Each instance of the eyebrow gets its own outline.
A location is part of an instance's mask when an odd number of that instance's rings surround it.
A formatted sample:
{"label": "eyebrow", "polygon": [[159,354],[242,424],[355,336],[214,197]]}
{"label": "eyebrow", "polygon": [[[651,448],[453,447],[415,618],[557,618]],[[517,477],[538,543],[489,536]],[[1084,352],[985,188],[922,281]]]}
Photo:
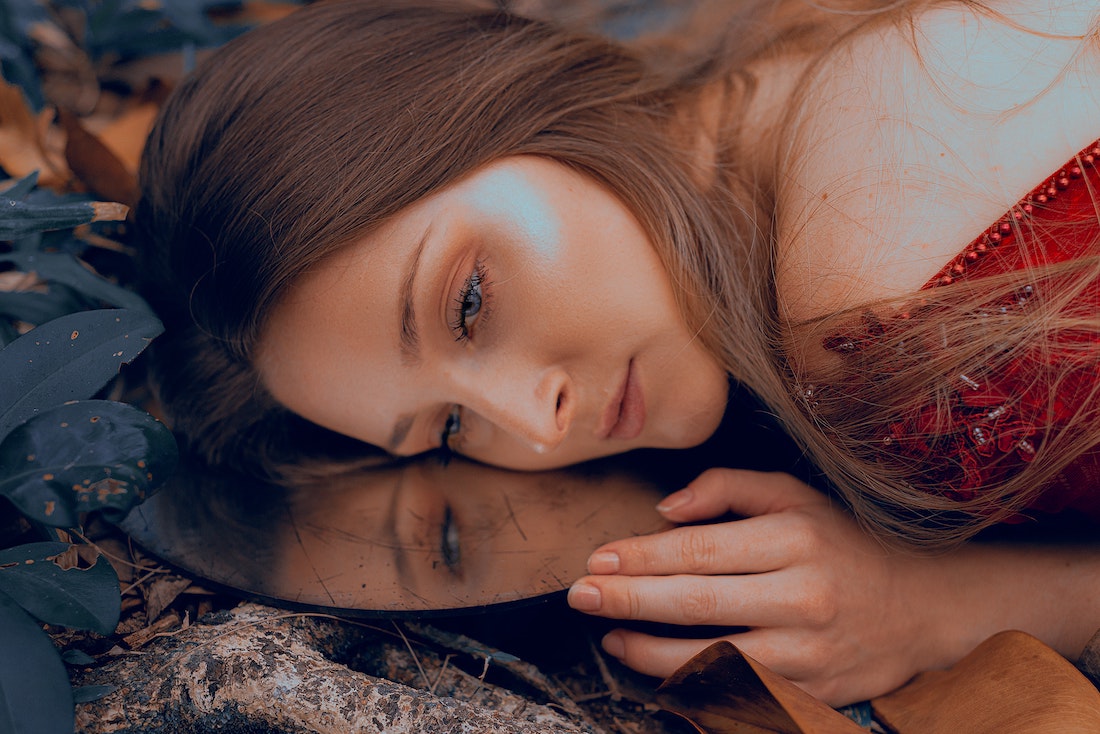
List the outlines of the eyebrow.
{"label": "eyebrow", "polygon": [[419,337],[414,302],[415,283],[419,272],[421,259],[429,234],[429,229],[423,235],[417,245],[413,254],[410,259],[401,283],[399,298],[401,305],[400,328],[400,340],[401,360],[403,365],[410,366],[416,365],[420,361],[419,344]]}

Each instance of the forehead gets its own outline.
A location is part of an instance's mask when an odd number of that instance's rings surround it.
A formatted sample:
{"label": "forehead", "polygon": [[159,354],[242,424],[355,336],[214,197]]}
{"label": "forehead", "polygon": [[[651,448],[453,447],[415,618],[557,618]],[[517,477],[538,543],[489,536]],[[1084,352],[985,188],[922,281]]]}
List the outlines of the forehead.
{"label": "forehead", "polygon": [[330,391],[351,392],[344,386],[364,388],[384,377],[396,375],[401,368],[399,332],[401,283],[410,261],[424,237],[423,221],[412,208],[326,257],[294,281],[269,313],[260,338],[255,364],[265,385],[274,398],[292,411],[309,417],[322,404],[330,413],[322,423],[343,423],[352,418],[386,421],[392,413],[378,394],[370,401],[355,400],[353,394],[341,395],[342,401],[333,401]]}

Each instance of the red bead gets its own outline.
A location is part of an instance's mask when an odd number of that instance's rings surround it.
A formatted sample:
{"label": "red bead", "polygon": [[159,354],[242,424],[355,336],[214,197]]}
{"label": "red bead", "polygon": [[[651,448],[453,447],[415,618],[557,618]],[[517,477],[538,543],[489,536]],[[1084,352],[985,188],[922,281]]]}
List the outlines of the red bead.
{"label": "red bead", "polygon": [[988,234],[988,239],[991,244],[995,246],[1001,243],[1003,236],[996,232]]}
{"label": "red bead", "polygon": [[1011,226],[1008,222],[1004,222],[999,225],[998,230],[1002,235],[1007,235],[1011,234],[1012,230]]}
{"label": "red bead", "polygon": [[1083,162],[1088,166],[1093,166],[1096,160],[1096,156],[1090,153],[1091,154],[1086,154],[1083,158]]}
{"label": "red bead", "polygon": [[1050,200],[1046,194],[1040,194],[1036,196],[1036,201],[1041,204],[1045,204]]}
{"label": "red bead", "polygon": [[1034,210],[1033,204],[1027,203],[1022,208],[1023,212],[1028,215],[1032,214]]}
{"label": "red bead", "polygon": [[1014,220],[1018,222],[1022,221],[1026,217],[1022,211],[1014,211],[1013,216]]}
{"label": "red bead", "polygon": [[1070,179],[1064,176],[1057,179],[1056,185],[1059,189],[1063,190],[1067,189],[1070,183]]}
{"label": "red bead", "polygon": [[943,276],[940,280],[940,285],[951,285],[955,280],[950,276]]}
{"label": "red bead", "polygon": [[961,263],[957,263],[950,269],[956,275],[960,275],[964,273],[965,269],[964,265]]}
{"label": "red bead", "polygon": [[979,258],[979,254],[975,251],[970,251],[965,254],[965,259],[969,262],[976,262]]}
{"label": "red bead", "polygon": [[1058,193],[1057,187],[1053,186],[1049,186],[1045,192],[1049,198],[1056,198]]}
{"label": "red bead", "polygon": [[973,253],[979,256],[985,255],[988,251],[988,246],[984,243],[979,243],[975,245]]}
{"label": "red bead", "polygon": [[1072,166],[1069,171],[1069,175],[1073,178],[1080,178],[1082,174],[1082,169],[1078,166]]}

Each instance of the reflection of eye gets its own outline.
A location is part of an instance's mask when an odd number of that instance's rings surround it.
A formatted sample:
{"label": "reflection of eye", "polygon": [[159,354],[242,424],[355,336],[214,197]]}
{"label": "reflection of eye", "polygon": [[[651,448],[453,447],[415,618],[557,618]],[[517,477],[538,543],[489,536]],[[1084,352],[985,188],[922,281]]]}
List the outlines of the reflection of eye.
{"label": "reflection of eye", "polygon": [[443,521],[441,527],[441,549],[443,561],[450,570],[456,573],[460,568],[460,551],[458,527],[454,520],[451,508],[448,504],[444,510]]}

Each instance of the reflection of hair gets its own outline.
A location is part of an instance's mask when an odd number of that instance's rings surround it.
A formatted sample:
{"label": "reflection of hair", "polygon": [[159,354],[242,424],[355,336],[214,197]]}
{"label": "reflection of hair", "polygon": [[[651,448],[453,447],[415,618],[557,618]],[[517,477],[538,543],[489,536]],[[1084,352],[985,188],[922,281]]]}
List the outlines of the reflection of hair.
{"label": "reflection of hair", "polygon": [[[768,403],[860,515],[873,527],[925,539],[959,537],[1017,508],[1090,442],[1084,429],[1041,450],[1058,461],[1039,463],[966,506],[924,491],[925,464],[885,462],[870,440],[919,394],[939,395],[946,376],[1008,339],[1019,345],[1053,323],[1023,314],[988,327],[935,315],[910,328],[939,335],[947,321],[957,350],[936,361],[915,359],[888,380],[858,386],[858,411],[849,392],[808,412],[791,385],[809,380],[779,356],[786,345],[774,311],[769,185],[747,180],[735,146],[738,114],[753,89],[750,75],[735,75],[723,90],[726,113],[713,160],[700,161],[690,111],[705,85],[762,53],[782,48],[821,48],[853,19],[817,14],[801,0],[741,3],[736,30],[708,62],[684,63],[675,74],[654,74],[637,55],[614,43],[501,12],[439,2],[382,3],[341,2],[313,6],[241,38],[212,57],[170,99],[149,141],[142,166],[143,196],[135,216],[151,247],[146,291],[169,329],[153,346],[158,389],[177,434],[207,461],[289,479],[314,467],[340,467],[373,455],[370,448],[308,423],[278,406],[263,388],[250,361],[267,312],[286,286],[315,263],[420,198],[499,157],[522,153],[548,156],[593,176],[614,191],[638,217],[670,273],[688,321],[731,373]],[[935,296],[973,305],[995,299],[993,292],[961,293],[956,287]],[[835,362],[812,379],[841,384],[854,368]],[[863,353],[868,364],[887,359],[897,345],[887,340]],[[981,288],[1014,287],[1003,279],[991,279]],[[1082,427],[1095,427],[1094,410]]]}

